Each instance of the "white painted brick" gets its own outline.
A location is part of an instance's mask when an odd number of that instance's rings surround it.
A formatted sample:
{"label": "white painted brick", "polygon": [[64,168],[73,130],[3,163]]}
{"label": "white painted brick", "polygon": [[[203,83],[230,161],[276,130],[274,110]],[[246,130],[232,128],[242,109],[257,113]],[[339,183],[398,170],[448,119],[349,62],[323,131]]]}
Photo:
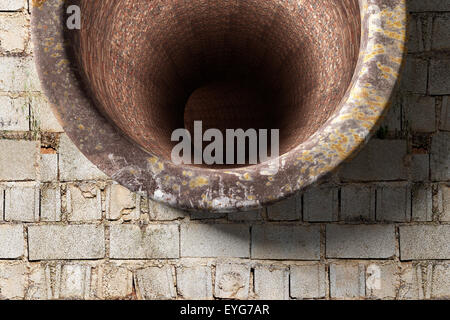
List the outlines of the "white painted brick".
{"label": "white painted brick", "polygon": [[56,184],[44,184],[41,189],[41,207],[40,214],[41,212],[40,221],[61,221],[61,197],[60,186],[57,182]]}
{"label": "white painted brick", "polygon": [[16,183],[5,190],[5,221],[14,221],[33,222],[39,220],[39,187],[32,183]]}
{"label": "white painted brick", "polygon": [[257,266],[254,272],[255,292],[257,299],[264,300],[289,300],[289,273],[288,269],[269,266]]}
{"label": "white painted brick", "polygon": [[181,224],[181,257],[249,257],[249,245],[250,235],[248,226],[236,224]]}
{"label": "white painted brick", "polygon": [[412,181],[416,181],[419,182],[424,181],[428,181],[429,179],[430,163],[430,158],[429,154],[413,154],[412,156],[411,169],[411,177]]}
{"label": "white painted brick", "polygon": [[24,233],[22,225],[10,225],[0,224],[0,259],[17,259],[21,257],[24,253]]}
{"label": "white painted brick", "polygon": [[443,186],[440,186],[440,193],[442,204],[441,209],[440,216],[439,220],[441,221],[450,222],[450,186],[445,185],[441,185]]}
{"label": "white painted brick", "polygon": [[59,259],[63,260],[84,259],[94,259],[103,258],[105,253],[104,227],[100,225],[50,225],[28,226],[29,260],[54,260]]}
{"label": "white painted brick", "polygon": [[4,56],[0,58],[0,91],[26,92],[39,90],[40,86],[34,63],[34,61],[29,58],[9,57]]}
{"label": "white painted brick", "polygon": [[19,11],[27,7],[27,0],[0,0],[0,11]]}
{"label": "white painted brick", "polygon": [[318,260],[320,257],[320,231],[318,226],[290,226],[268,225],[258,225],[253,227],[252,232],[252,259],[278,259],[301,260]]}
{"label": "white painted brick", "polygon": [[432,47],[433,50],[450,50],[450,38],[449,34],[450,26],[450,14],[446,13],[448,14],[440,15],[434,18],[433,28]]}
{"label": "white painted brick", "polygon": [[53,182],[57,180],[58,174],[58,156],[55,152],[54,154],[50,153],[51,154],[41,154],[40,157],[40,181],[43,182]]}
{"label": "white painted brick", "polygon": [[433,216],[432,207],[432,191],[431,187],[426,185],[417,184],[412,187],[412,221],[432,221],[432,214]]}
{"label": "white painted brick", "polygon": [[449,131],[450,131],[450,101],[449,96],[445,96],[443,97],[442,98],[441,108],[440,123],[440,130]]}
{"label": "white painted brick", "polygon": [[355,298],[365,297],[365,267],[362,265],[346,263],[342,264],[334,264],[334,263],[330,265],[330,296],[334,298],[344,299]]}
{"label": "white painted brick", "polygon": [[432,137],[431,157],[430,165],[431,167],[431,179],[434,181],[443,181],[450,180],[450,132],[439,132]]}
{"label": "white painted brick", "polygon": [[405,66],[402,75],[401,81],[403,90],[414,93],[421,94],[426,94],[427,88],[427,72],[428,68],[427,61],[423,59],[414,58],[409,55],[406,59]]}
{"label": "white painted brick", "polygon": [[133,273],[129,270],[127,268],[118,266],[111,264],[106,264],[108,265],[103,265],[98,268],[96,295],[101,299],[123,299],[131,296],[133,292]]}
{"label": "white painted brick", "polygon": [[384,221],[403,222],[410,221],[411,217],[411,190],[409,186],[399,186],[385,185],[377,188],[377,193],[376,197],[377,201],[376,212],[376,217],[377,221]]}
{"label": "white painted brick", "polygon": [[320,264],[316,264],[312,265],[291,266],[290,270],[290,293],[291,297],[298,299],[303,299],[324,298],[326,295],[326,273],[325,266]]}
{"label": "white painted brick", "polygon": [[164,220],[168,221],[180,219],[184,218],[187,214],[183,211],[178,209],[173,208],[155,201],[149,199],[149,209],[150,219],[155,220]]}
{"label": "white painted brick", "polygon": [[178,294],[184,299],[197,300],[213,299],[212,288],[212,279],[211,268],[208,266],[198,266],[186,267],[178,267],[176,271],[177,277],[177,286]]}
{"label": "white painted brick", "polygon": [[37,158],[38,144],[36,141],[10,140],[0,140],[0,158],[0,180],[9,180],[13,181],[28,180],[34,180],[36,176],[36,170],[35,166]]}
{"label": "white painted brick", "polygon": [[174,272],[172,266],[167,265],[161,268],[157,267],[150,267],[143,269],[137,270],[135,274],[135,281],[137,288],[137,294],[140,299],[151,300],[163,300],[172,299],[176,298],[176,291],[174,286],[173,277]]}
{"label": "white painted brick", "polygon": [[450,59],[442,59],[438,60],[433,58],[430,63],[429,90],[430,95],[446,95],[450,94]]}
{"label": "white painted brick", "polygon": [[371,221],[375,220],[375,192],[374,188],[370,186],[358,185],[346,185],[341,188],[341,219],[345,221]]}
{"label": "white painted brick", "polygon": [[67,189],[66,196],[66,203],[69,221],[94,221],[101,220],[102,216],[101,197],[101,193],[99,189],[93,184],[81,184],[76,186],[74,185],[69,185]]}
{"label": "white painted brick", "polygon": [[400,256],[401,260],[412,260],[435,259],[450,259],[450,225],[418,225],[412,226],[400,226]]}
{"label": "white painted brick", "polygon": [[408,95],[405,99],[405,103],[404,107],[406,115],[405,117],[411,130],[415,132],[422,132],[427,133],[436,131],[436,102],[434,97],[425,96],[417,95]]}
{"label": "white painted brick", "polygon": [[250,273],[250,269],[249,265],[239,264],[225,263],[221,263],[216,266],[215,287],[214,292],[215,298],[236,299],[248,299],[249,291]]}
{"label": "white painted brick", "polygon": [[27,285],[27,270],[26,266],[24,262],[0,262],[0,300],[23,299],[25,296],[25,289]]}
{"label": "white painted brick", "polygon": [[397,294],[397,288],[400,287],[400,278],[397,271],[397,266],[392,262],[388,262],[384,263],[373,263],[366,267],[366,291],[367,297],[374,299],[395,299]]}
{"label": "white painted brick", "polygon": [[4,13],[0,15],[0,51],[4,54],[15,54],[24,53],[24,52],[28,46],[29,38],[29,32],[30,24],[28,16],[25,14],[6,14]]}
{"label": "white painted brick", "polygon": [[432,276],[432,281],[431,298],[443,298],[450,299],[450,265],[447,261],[447,263],[438,264],[434,266]]}
{"label": "white painted brick", "polygon": [[123,224],[121,225],[112,225],[110,228],[110,257],[113,259],[141,259],[164,258],[179,258],[179,236],[178,225],[149,225],[141,229],[138,225]]}
{"label": "white painted brick", "polygon": [[337,221],[338,215],[339,206],[338,197],[338,188],[334,187],[325,187],[322,186],[310,188],[304,193],[303,198],[303,220],[313,222],[332,221]]}
{"label": "white painted brick", "polygon": [[258,221],[262,220],[262,216],[263,210],[253,210],[249,211],[241,212],[236,212],[228,213],[228,220],[233,221]]}
{"label": "white painted brick", "polygon": [[407,145],[405,140],[390,140],[372,139],[355,158],[343,166],[340,174],[343,180],[350,181],[376,181],[407,180],[407,169],[404,162],[404,159],[407,153]]}
{"label": "white painted brick", "polygon": [[2,95],[0,98],[0,130],[9,131],[29,131],[29,106],[26,99],[22,97],[11,97]]}
{"label": "white painted brick", "polygon": [[103,173],[84,156],[76,147],[64,133],[60,140],[59,160],[60,172],[60,177],[61,181],[69,181],[92,180],[97,180],[95,179],[104,180],[108,177]]}
{"label": "white painted brick", "polygon": [[326,232],[326,256],[329,258],[359,258],[363,259],[372,258],[389,258],[395,255],[395,229],[394,225],[327,225]]}
{"label": "white painted brick", "polygon": [[302,202],[301,195],[297,195],[289,198],[276,203],[268,207],[267,208],[267,215],[269,220],[276,221],[292,221],[301,219],[302,207]]}

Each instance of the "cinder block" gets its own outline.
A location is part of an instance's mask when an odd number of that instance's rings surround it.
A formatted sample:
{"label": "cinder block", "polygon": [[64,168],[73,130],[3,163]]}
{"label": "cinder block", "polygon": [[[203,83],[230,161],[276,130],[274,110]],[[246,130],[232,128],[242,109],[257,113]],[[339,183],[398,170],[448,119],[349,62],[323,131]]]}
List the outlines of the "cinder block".
{"label": "cinder block", "polygon": [[23,299],[25,296],[25,290],[27,286],[27,268],[25,262],[0,262],[0,299],[5,300],[14,300]]}
{"label": "cinder block", "polygon": [[60,186],[57,182],[56,184],[46,184],[42,185],[41,190],[41,208],[40,213],[41,211],[40,221],[61,221],[61,199]]}
{"label": "cinder block", "polygon": [[31,99],[31,109],[34,122],[35,120],[35,124],[42,132],[53,132],[60,133],[64,132],[64,130],[57,120],[54,114],[46,97],[42,95],[34,95]]}
{"label": "cinder block", "polygon": [[29,19],[27,15],[18,13],[19,14],[2,14],[0,21],[0,51],[4,54],[23,54],[29,45],[29,30],[30,26]]}
{"label": "cinder block", "polygon": [[377,221],[382,221],[405,222],[411,220],[411,190],[409,186],[385,185],[377,188],[377,196],[376,217]]}
{"label": "cinder block", "polygon": [[137,194],[132,192],[126,188],[122,186],[117,184],[113,184],[107,188],[106,195],[106,218],[109,220],[118,220],[122,217],[125,221],[132,220],[139,220],[140,216],[140,203],[141,197]]}
{"label": "cinder block", "polygon": [[17,259],[21,257],[24,253],[24,233],[23,226],[15,224],[13,225],[0,225],[0,259]]}
{"label": "cinder block", "polygon": [[326,254],[327,258],[350,258],[369,259],[373,258],[378,259],[385,258],[389,258],[395,255],[395,229],[394,225],[327,225],[326,230]]}
{"label": "cinder block", "polygon": [[450,101],[449,96],[445,96],[443,97],[442,98],[441,110],[440,121],[440,130],[446,131],[450,131]]}
{"label": "cinder block", "polygon": [[221,263],[216,266],[215,286],[214,293],[215,298],[234,299],[248,299],[249,292],[250,272],[250,266],[242,264]]}
{"label": "cinder block", "polygon": [[407,153],[407,145],[405,140],[390,140],[372,139],[355,158],[343,166],[340,175],[344,181],[381,181],[406,180],[408,176],[404,160]]}
{"label": "cinder block", "polygon": [[430,160],[431,172],[431,177],[432,181],[446,181],[450,180],[450,132],[444,132],[440,131],[434,135],[432,139],[431,156]]}
{"label": "cinder block", "polygon": [[99,188],[93,184],[81,184],[79,185],[68,185],[66,193],[66,207],[68,214],[68,221],[96,221],[102,219],[102,214],[101,193]]}
{"label": "cinder block", "polygon": [[406,115],[405,114],[405,119],[409,125],[409,129],[415,132],[420,132],[427,133],[436,131],[436,101],[434,97],[425,96],[417,95],[408,95],[405,99],[405,103],[404,107]]}
{"label": "cinder block", "polygon": [[430,161],[430,155],[428,154],[413,154],[412,156],[411,169],[411,177],[412,181],[422,182],[425,181],[429,181]]}
{"label": "cinder block", "polygon": [[429,82],[429,94],[434,95],[450,95],[450,59],[442,59],[438,60],[433,58],[430,63]]}
{"label": "cinder block", "polygon": [[366,221],[371,221],[375,220],[375,190],[372,186],[358,185],[346,185],[341,188],[341,219],[345,221],[357,221],[361,220]]}
{"label": "cinder block", "polygon": [[300,260],[320,260],[320,231],[318,226],[291,226],[269,225],[255,225],[252,230],[252,252],[251,257],[254,259],[277,259]]}
{"label": "cinder block", "polygon": [[0,0],[0,11],[19,11],[27,7],[27,0]]}
{"label": "cinder block", "polygon": [[438,11],[450,11],[450,4],[448,1],[444,0],[429,0],[425,1],[421,0],[410,0],[408,3],[408,9],[413,12],[417,12]]}
{"label": "cinder block", "polygon": [[440,194],[442,203],[441,208],[440,216],[439,220],[441,221],[448,222],[450,221],[450,186],[445,185],[441,185],[440,188]]}
{"label": "cinder block", "polygon": [[428,66],[426,60],[418,58],[413,58],[410,54],[406,59],[401,79],[402,89],[405,91],[420,94],[426,94],[427,90]]}
{"label": "cinder block", "polygon": [[401,260],[413,260],[436,259],[450,259],[450,225],[412,225],[408,226],[400,226],[400,256]]}
{"label": "cinder block", "polygon": [[[432,50],[450,50],[450,38],[449,34],[450,26],[450,15],[449,13],[437,16],[434,19],[433,27],[432,46]],[[445,2],[447,1],[442,1]],[[450,9],[450,4],[449,7]]]}
{"label": "cinder block", "polygon": [[431,298],[442,299],[444,298],[449,300],[450,296],[450,265],[448,262],[444,262],[433,267],[432,279],[431,290]]}
{"label": "cinder block", "polygon": [[105,252],[104,227],[101,225],[93,225],[87,224],[83,225],[46,225],[28,226],[29,261],[38,260],[54,260],[95,259],[104,258]]}
{"label": "cinder block", "polygon": [[432,221],[433,212],[432,211],[432,191],[431,186],[427,185],[417,184],[412,187],[412,221]]}
{"label": "cinder block", "polygon": [[17,221],[30,222],[39,221],[39,199],[40,195],[39,186],[37,186],[33,183],[15,183],[5,190],[5,221]]}
{"label": "cinder block", "polygon": [[364,265],[350,264],[345,263],[343,264],[334,264],[334,263],[330,265],[330,295],[332,298],[347,299],[356,298],[360,298],[365,296],[365,269]]}
{"label": "cinder block", "polygon": [[416,53],[425,51],[425,46],[423,37],[424,37],[423,23],[427,20],[427,16],[415,14],[412,15],[410,15],[410,20],[408,24],[408,41],[407,43],[408,53]]}
{"label": "cinder block", "polygon": [[400,287],[400,278],[397,271],[397,266],[392,262],[380,263],[373,263],[366,267],[366,293],[367,297],[374,299],[395,299],[397,294],[397,288]]}
{"label": "cinder block", "polygon": [[39,165],[40,173],[40,181],[43,182],[53,182],[57,181],[58,173],[58,155],[55,153],[50,153],[48,154],[41,154],[40,157],[40,167]]}
{"label": "cinder block", "polygon": [[278,221],[291,221],[300,220],[301,218],[302,202],[301,195],[296,195],[289,198],[267,207],[267,215],[269,220]]}
{"label": "cinder block", "polygon": [[140,269],[135,272],[135,281],[137,288],[138,298],[148,300],[159,300],[176,299],[176,292],[173,278],[174,274],[173,267],[168,265],[161,267],[149,267],[144,269]]}
{"label": "cinder block", "polygon": [[423,299],[424,295],[423,293],[422,276],[422,270],[420,265],[414,265],[410,263],[404,263],[401,265],[400,276],[402,285],[399,287],[398,298],[404,300],[408,299],[409,300],[413,299],[415,300],[419,299]]}
{"label": "cinder block", "polygon": [[262,210],[252,210],[250,211],[238,212],[234,212],[228,213],[228,220],[233,221],[258,221],[262,220]]}
{"label": "cinder block", "polygon": [[248,226],[237,224],[181,224],[181,257],[249,257],[249,245],[250,235]]}
{"label": "cinder block", "polygon": [[323,186],[309,188],[303,195],[303,201],[304,205],[303,212],[303,219],[306,221],[314,222],[333,221],[337,221],[338,218],[339,202],[338,188],[335,187]]}
{"label": "cinder block", "polygon": [[167,225],[163,224],[157,225],[148,225],[140,229],[139,225],[122,224],[120,225],[112,225],[110,228],[110,257],[113,259],[145,259],[166,258],[170,259],[175,258],[179,258],[179,234],[178,225]]}
{"label": "cinder block", "polygon": [[5,131],[27,131],[30,129],[29,122],[29,106],[26,99],[22,97],[13,98],[9,96],[0,96],[0,130]]}
{"label": "cinder block", "polygon": [[60,139],[59,155],[60,177],[61,181],[70,181],[93,180],[104,180],[108,177],[103,173],[84,156],[76,147],[64,133]]}
{"label": "cinder block", "polygon": [[291,266],[290,271],[290,297],[298,299],[311,299],[324,298],[326,295],[326,273],[325,266],[320,264],[315,264],[313,265]]}
{"label": "cinder block", "polygon": [[117,299],[123,299],[131,297],[133,290],[133,273],[125,267],[117,266],[111,263],[106,264],[102,265],[98,268],[96,295],[99,299],[106,299],[110,300]]}
{"label": "cinder block", "polygon": [[91,273],[91,268],[89,265],[71,264],[65,264],[61,269],[60,289],[59,298],[68,299],[87,299],[90,297]]}
{"label": "cinder block", "polygon": [[184,218],[187,214],[187,213],[181,210],[173,208],[158,202],[149,199],[149,212],[150,218],[151,220],[155,220],[170,221]]}
{"label": "cinder block", "polygon": [[254,272],[255,292],[257,299],[266,300],[289,300],[289,273],[288,269],[272,266],[257,266]]}
{"label": "cinder block", "polygon": [[40,85],[35,67],[34,61],[28,57],[25,58],[17,57],[4,56],[0,58],[0,91],[23,92],[37,91],[40,90]]}
{"label": "cinder block", "polygon": [[35,141],[13,140],[0,140],[0,163],[0,181],[9,181],[35,180],[36,174],[36,170],[35,166],[38,152],[38,143]]}
{"label": "cinder block", "polygon": [[185,267],[183,266],[176,269],[177,279],[177,286],[178,294],[184,299],[197,300],[213,299],[212,288],[212,281],[211,268],[208,266],[199,266]]}

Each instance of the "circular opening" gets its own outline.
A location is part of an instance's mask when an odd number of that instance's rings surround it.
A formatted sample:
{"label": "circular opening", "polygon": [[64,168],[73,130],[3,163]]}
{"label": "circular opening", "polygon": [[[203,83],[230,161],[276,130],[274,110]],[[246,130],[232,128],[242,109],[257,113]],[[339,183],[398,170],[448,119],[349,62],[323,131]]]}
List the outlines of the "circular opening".
{"label": "circular opening", "polygon": [[193,131],[193,122],[200,119],[203,123],[203,129],[280,129],[280,154],[285,153],[303,142],[324,124],[337,107],[350,84],[359,54],[361,21],[358,0],[310,0],[284,1],[280,0],[162,1],[134,0],[99,1],[80,0],[79,4],[82,10],[82,27],[76,36],[74,48],[81,74],[99,110],[106,116],[128,137],[151,153],[168,160],[175,143],[171,141],[172,132],[180,127]]}

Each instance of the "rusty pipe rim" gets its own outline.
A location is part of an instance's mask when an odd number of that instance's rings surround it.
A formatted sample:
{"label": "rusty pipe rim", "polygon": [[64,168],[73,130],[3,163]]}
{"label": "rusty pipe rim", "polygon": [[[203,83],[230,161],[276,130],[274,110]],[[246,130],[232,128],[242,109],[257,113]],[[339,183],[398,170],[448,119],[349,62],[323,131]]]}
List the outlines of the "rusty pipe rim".
{"label": "rusty pipe rim", "polygon": [[368,141],[388,108],[390,98],[398,79],[405,49],[406,27],[406,9],[404,0],[359,0],[361,19],[361,42],[359,56],[350,86],[334,112],[320,128],[305,141],[279,157],[280,169],[275,174],[271,169],[275,163],[269,162],[242,168],[218,169],[178,166],[163,158],[149,152],[127,138],[97,110],[71,64],[72,58],[69,52],[63,48],[68,45],[65,33],[65,1],[57,0],[33,1],[32,16],[32,38],[34,44],[37,68],[43,89],[49,99],[53,111],[69,137],[86,157],[110,177],[133,191],[146,192],[152,199],[183,209],[219,211],[224,212],[255,209],[287,197],[313,183],[329,172],[335,170],[345,159],[349,158]]}

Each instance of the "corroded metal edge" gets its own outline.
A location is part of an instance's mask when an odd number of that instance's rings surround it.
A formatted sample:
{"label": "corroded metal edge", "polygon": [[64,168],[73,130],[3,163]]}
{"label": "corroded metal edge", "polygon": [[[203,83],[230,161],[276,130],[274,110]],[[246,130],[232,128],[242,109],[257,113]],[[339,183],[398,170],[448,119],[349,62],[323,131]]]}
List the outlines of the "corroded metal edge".
{"label": "corroded metal edge", "polygon": [[388,108],[390,98],[398,79],[405,49],[406,33],[406,10],[405,0],[359,0],[362,20],[362,34],[360,55],[353,80],[350,87],[333,116],[307,141],[279,158],[280,169],[275,173],[271,170],[275,164],[269,162],[245,168],[221,170],[177,166],[144,151],[124,137],[97,111],[83,89],[71,65],[71,60],[65,48],[63,12],[65,0],[49,0],[45,1],[33,1],[32,24],[32,34],[39,77],[56,116],[68,135],[84,155],[109,176],[134,191],[146,191],[152,199],[184,209],[205,210],[225,212],[254,209],[289,196],[314,182],[327,173],[337,168],[344,160],[349,158],[367,142]]}

